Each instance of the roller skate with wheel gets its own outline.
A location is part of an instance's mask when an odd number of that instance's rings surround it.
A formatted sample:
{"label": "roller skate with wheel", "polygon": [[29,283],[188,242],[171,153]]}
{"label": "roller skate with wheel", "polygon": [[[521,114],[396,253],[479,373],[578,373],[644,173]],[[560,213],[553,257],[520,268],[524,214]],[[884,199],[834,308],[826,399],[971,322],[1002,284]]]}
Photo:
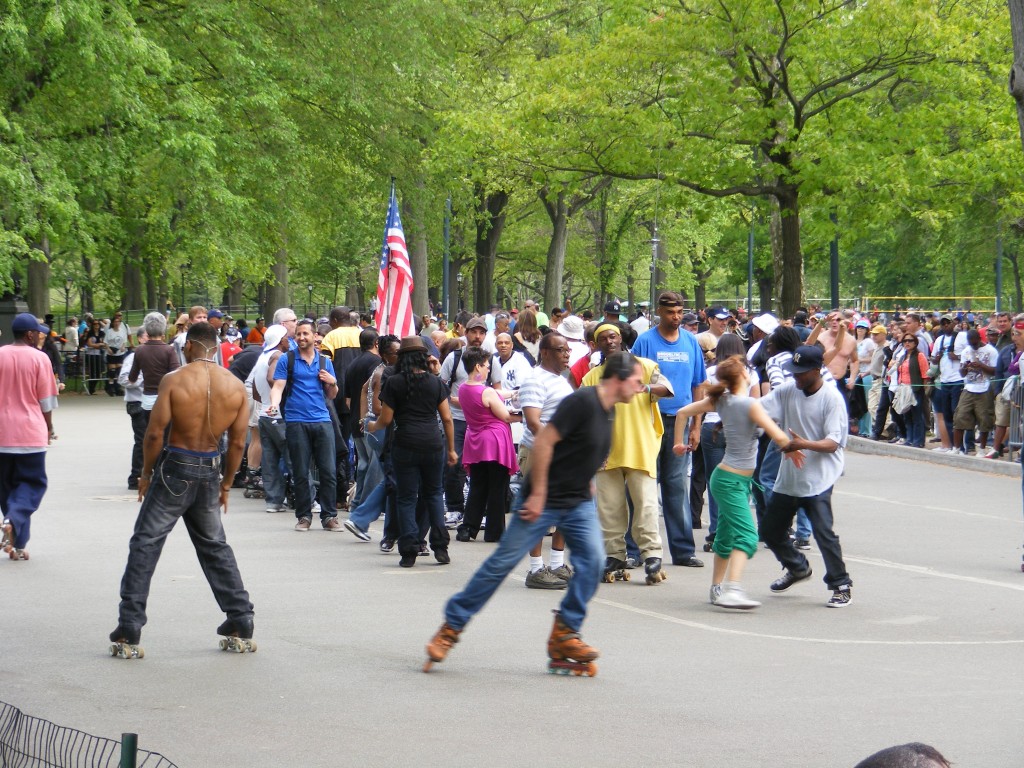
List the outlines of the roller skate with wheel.
{"label": "roller skate with wheel", "polygon": [[439,663],[444,661],[451,649],[459,640],[459,636],[463,630],[455,629],[445,622],[427,645],[426,650],[428,658],[423,667],[423,672],[429,672],[434,663]]}
{"label": "roller skate with wheel", "polygon": [[604,569],[603,582],[608,583],[612,583],[616,581],[630,581],[630,576],[626,562],[617,558],[611,557],[607,557]]}
{"label": "roller skate with wheel", "polygon": [[252,640],[254,626],[252,618],[228,619],[218,627],[217,634],[221,636],[219,643],[219,648],[224,651],[229,651],[239,653],[256,652],[257,648],[256,642]]}
{"label": "roller skate with wheel", "polygon": [[551,674],[558,674],[594,677],[597,673],[597,666],[593,662],[599,655],[598,650],[584,643],[581,639],[579,633],[566,625],[556,609],[554,624],[548,642],[548,651],[549,659],[548,669]]}
{"label": "roller skate with wheel", "polygon": [[5,518],[0,525],[0,550],[6,553],[10,553],[14,548],[14,533],[12,523]]}
{"label": "roller skate with wheel", "polygon": [[15,561],[22,560],[26,561],[30,559],[29,554],[26,549],[22,549],[12,548],[9,553],[10,559]]}
{"label": "roller skate with wheel", "polygon": [[144,659],[144,650],[139,644],[141,637],[141,629],[129,627],[119,624],[109,637],[112,643],[109,647],[110,656],[125,659]]}
{"label": "roller skate with wheel", "polygon": [[705,537],[705,541],[702,546],[703,552],[711,552],[713,548],[713,544],[715,539],[715,533],[710,533]]}
{"label": "roller skate with wheel", "polygon": [[644,562],[644,566],[646,574],[646,583],[649,585],[656,585],[667,579],[667,573],[662,568],[662,559],[657,557],[647,557]]}
{"label": "roller skate with wheel", "polygon": [[245,482],[243,496],[249,499],[258,499],[265,498],[264,487],[260,468],[248,470]]}

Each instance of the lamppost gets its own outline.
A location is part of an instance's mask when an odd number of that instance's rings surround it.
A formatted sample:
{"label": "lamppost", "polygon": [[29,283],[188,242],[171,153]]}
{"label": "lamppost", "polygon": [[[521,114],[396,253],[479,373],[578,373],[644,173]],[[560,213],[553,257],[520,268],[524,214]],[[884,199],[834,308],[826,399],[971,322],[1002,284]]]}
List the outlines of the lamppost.
{"label": "lamppost", "polygon": [[181,271],[181,293],[180,310],[184,312],[185,304],[185,279],[188,268],[188,264],[182,264],[180,269]]}
{"label": "lamppost", "polygon": [[65,278],[65,326],[67,326],[69,318],[69,304],[70,292],[74,284],[72,279],[68,274]]}
{"label": "lamppost", "polygon": [[312,294],[314,289],[314,285],[312,283],[308,283],[306,287],[307,288],[308,296],[307,311],[311,311],[312,307]]}
{"label": "lamppost", "polygon": [[460,310],[464,307],[463,298],[463,276],[461,271],[457,273],[456,278],[458,285],[458,309]]}

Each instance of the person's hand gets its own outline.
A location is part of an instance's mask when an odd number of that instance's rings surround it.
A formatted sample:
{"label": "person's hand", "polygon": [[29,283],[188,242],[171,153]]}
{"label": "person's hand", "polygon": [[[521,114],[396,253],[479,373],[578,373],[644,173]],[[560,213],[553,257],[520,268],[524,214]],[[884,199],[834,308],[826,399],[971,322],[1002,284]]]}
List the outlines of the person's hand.
{"label": "person's hand", "polygon": [[674,455],[681,456],[690,451],[689,445],[685,443],[675,443],[672,448]]}
{"label": "person's hand", "polygon": [[847,382],[846,387],[848,390],[852,390],[855,386],[856,380],[852,379],[848,379]]}
{"label": "person's hand", "polygon": [[143,501],[151,481],[151,477],[141,476],[139,480],[137,501],[141,502]]}
{"label": "person's hand", "polygon": [[330,374],[326,369],[324,369],[319,371],[318,377],[321,382],[326,384],[329,386],[333,386],[337,383],[337,379]]}
{"label": "person's hand", "polygon": [[268,408],[265,415],[270,418],[280,418],[280,412],[278,406],[271,405]]}
{"label": "person's hand", "polygon": [[690,431],[688,443],[688,452],[694,452],[698,449],[700,442],[700,430],[698,429],[694,428]]}
{"label": "person's hand", "polygon": [[228,499],[231,488],[229,483],[226,487],[222,484],[220,488],[219,502],[224,514],[227,514],[228,508]]}
{"label": "person's hand", "polygon": [[806,455],[800,450],[797,450],[785,453],[785,458],[793,462],[796,468],[800,469],[804,466],[806,459]]}
{"label": "person's hand", "polygon": [[543,506],[544,498],[533,492],[525,501],[523,505],[517,512],[524,521],[524,522],[531,523],[538,519],[543,511]]}
{"label": "person's hand", "polygon": [[448,466],[455,466],[458,461],[458,453],[454,450],[448,450],[448,458],[447,460]]}

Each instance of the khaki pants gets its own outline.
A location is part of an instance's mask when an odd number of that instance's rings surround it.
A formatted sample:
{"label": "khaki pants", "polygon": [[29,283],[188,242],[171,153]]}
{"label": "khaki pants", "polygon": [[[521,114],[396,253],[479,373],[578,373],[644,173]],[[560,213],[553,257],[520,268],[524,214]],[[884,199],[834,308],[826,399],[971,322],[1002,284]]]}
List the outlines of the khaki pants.
{"label": "khaki pants", "polygon": [[891,413],[887,411],[885,418],[885,424],[883,424],[881,429],[874,430],[874,422],[876,418],[878,406],[881,398],[882,389],[885,385],[885,378],[877,375],[873,380],[867,395],[868,407],[873,426],[873,432],[881,434],[884,430],[891,422]]}
{"label": "khaki pants", "polygon": [[626,558],[625,535],[628,523],[629,512],[625,494],[627,487],[633,503],[634,511],[631,533],[640,550],[642,560],[651,557],[662,558],[662,545],[659,531],[657,481],[644,471],[624,468],[598,471],[596,478],[597,506],[604,538],[606,555],[621,560]]}

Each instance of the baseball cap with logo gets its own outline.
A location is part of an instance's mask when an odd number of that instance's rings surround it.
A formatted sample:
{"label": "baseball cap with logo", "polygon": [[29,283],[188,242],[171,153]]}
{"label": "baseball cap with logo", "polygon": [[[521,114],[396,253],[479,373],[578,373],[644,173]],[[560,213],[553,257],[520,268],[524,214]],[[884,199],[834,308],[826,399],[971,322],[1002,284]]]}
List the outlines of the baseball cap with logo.
{"label": "baseball cap with logo", "polygon": [[804,373],[813,370],[819,370],[823,364],[823,354],[821,348],[814,346],[802,345],[797,348],[791,360],[782,366],[788,371],[795,374]]}
{"label": "baseball cap with logo", "polygon": [[713,318],[720,320],[725,320],[732,316],[725,307],[714,307],[707,311],[707,316]]}
{"label": "baseball cap with logo", "polygon": [[604,306],[604,313],[615,313],[617,314],[621,312],[621,307],[618,301],[608,301]]}

